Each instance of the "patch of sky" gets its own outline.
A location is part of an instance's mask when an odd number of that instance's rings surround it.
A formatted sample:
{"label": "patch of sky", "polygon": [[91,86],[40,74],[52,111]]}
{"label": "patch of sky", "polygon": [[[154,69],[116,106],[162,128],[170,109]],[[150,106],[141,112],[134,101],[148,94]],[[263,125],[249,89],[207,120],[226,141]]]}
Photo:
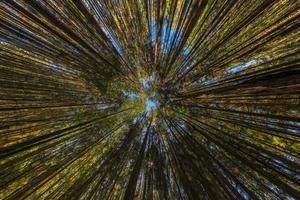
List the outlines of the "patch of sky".
{"label": "patch of sky", "polygon": [[82,97],[82,101],[83,101],[87,104],[95,104],[99,103],[100,105],[101,101],[100,103],[99,100],[93,98],[88,96],[84,96],[86,97]]}
{"label": "patch of sky", "polygon": [[106,30],[103,30],[103,31],[108,38],[109,39],[116,50],[122,57],[124,57],[124,53],[122,48],[116,38],[112,35]]}
{"label": "patch of sky", "polygon": [[98,110],[104,110],[109,109],[115,107],[116,104],[110,105],[102,105],[100,104],[96,106]]}
{"label": "patch of sky", "polygon": [[154,46],[156,41],[157,31],[156,32],[157,28],[156,22],[154,19],[151,23],[151,31],[150,29],[151,37],[151,41],[153,46]]}
{"label": "patch of sky", "polygon": [[283,191],[280,191],[280,189],[273,185],[271,186],[270,187],[270,188],[274,193],[279,194]]}
{"label": "patch of sky", "polygon": [[81,54],[81,50],[77,49],[79,48],[73,47],[71,46],[72,49],[75,54],[80,55]]}
{"label": "patch of sky", "polygon": [[178,125],[182,128],[186,128],[185,122],[181,120],[181,121],[178,122]]}
{"label": "patch of sky", "polygon": [[279,127],[275,124],[269,123],[265,124],[269,127],[276,129]]}
{"label": "patch of sky", "polygon": [[4,38],[0,38],[0,44],[9,44],[9,41]]}
{"label": "patch of sky", "polygon": [[220,80],[208,80],[199,84],[201,85],[205,85],[205,86],[217,84]]}
{"label": "patch of sky", "polygon": [[242,188],[232,179],[225,174],[223,170],[219,168],[219,169],[223,176],[227,178],[232,186],[234,187],[243,198],[243,199],[248,200],[250,200],[251,199],[248,193]]}
{"label": "patch of sky", "polygon": [[150,81],[148,80],[144,80],[142,84],[143,84],[143,88],[144,90],[148,90],[151,86]]}
{"label": "patch of sky", "polygon": [[300,128],[300,122],[293,121],[289,120],[291,121],[287,121],[289,125],[290,124],[295,126],[299,126]]}
{"label": "patch of sky", "polygon": [[113,45],[117,51],[121,56],[125,56],[124,55],[123,51],[120,45],[115,39],[111,39],[111,41]]}
{"label": "patch of sky", "polygon": [[58,72],[61,71],[61,68],[59,64],[55,63],[50,63],[49,62],[48,67],[54,71]]}
{"label": "patch of sky", "polygon": [[139,118],[139,116],[137,116],[133,119],[133,123],[136,124],[138,122]]}
{"label": "patch of sky", "polygon": [[133,92],[129,92],[122,90],[124,91],[122,91],[124,95],[130,99],[137,99],[141,97],[137,94]]}
{"label": "patch of sky", "polygon": [[[168,50],[171,48],[172,42],[175,46],[178,45],[182,37],[182,35],[181,33],[177,33],[176,35],[176,30],[171,29],[169,25],[165,23],[162,26],[162,32],[161,39],[163,46],[162,45],[162,50]],[[153,20],[151,23],[151,37],[152,45],[154,46],[156,42],[157,34],[157,24],[156,20]]]}
{"label": "patch of sky", "polygon": [[299,134],[300,132],[300,130],[296,129],[288,128],[289,129],[285,129],[290,132],[298,134],[297,133]]}
{"label": "patch of sky", "polygon": [[184,56],[188,56],[190,52],[190,49],[186,47],[183,49],[183,54]]}
{"label": "patch of sky", "polygon": [[260,62],[262,60],[258,59],[252,59],[242,64],[236,66],[226,71],[227,74],[233,74],[238,73],[246,69],[251,66]]}
{"label": "patch of sky", "polygon": [[154,75],[150,75],[148,78],[142,81],[143,90],[149,90],[151,87],[151,83],[154,79]]}
{"label": "patch of sky", "polygon": [[289,167],[284,163],[281,161],[276,159],[272,159],[273,162],[277,165],[283,166],[287,168]]}
{"label": "patch of sky", "polygon": [[288,121],[288,124],[292,126],[291,127],[286,129],[288,131],[294,134],[299,135],[300,135],[300,122],[290,121]]}
{"label": "patch of sky", "polygon": [[287,195],[286,199],[287,197],[287,200],[297,200],[295,198]]}
{"label": "patch of sky", "polygon": [[171,128],[167,125],[164,125],[166,131],[171,134],[172,132]]}
{"label": "patch of sky", "polygon": [[151,97],[147,97],[146,102],[146,111],[148,112],[152,110],[157,108],[159,105],[159,104],[154,98],[150,96]]}
{"label": "patch of sky", "polygon": [[82,53],[80,49],[75,46],[74,46],[71,44],[67,42],[62,42],[66,49],[70,49],[72,52],[73,53],[78,54],[76,55],[81,55],[81,53]]}

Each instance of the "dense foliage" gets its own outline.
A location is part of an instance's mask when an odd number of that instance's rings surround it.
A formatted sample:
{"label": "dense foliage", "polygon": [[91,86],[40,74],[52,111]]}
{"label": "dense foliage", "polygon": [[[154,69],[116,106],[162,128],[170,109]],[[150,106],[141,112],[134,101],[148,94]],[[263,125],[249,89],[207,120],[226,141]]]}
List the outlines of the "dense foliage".
{"label": "dense foliage", "polygon": [[293,200],[300,199],[300,9],[300,0],[46,0],[0,0],[0,199],[158,199],[214,199],[218,200],[233,199],[282,199]]}

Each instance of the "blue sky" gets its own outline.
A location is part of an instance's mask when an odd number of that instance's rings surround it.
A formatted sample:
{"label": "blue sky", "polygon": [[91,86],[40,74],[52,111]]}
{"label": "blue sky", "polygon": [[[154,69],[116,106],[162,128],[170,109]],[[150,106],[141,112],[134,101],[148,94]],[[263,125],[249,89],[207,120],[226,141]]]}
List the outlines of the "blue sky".
{"label": "blue sky", "polygon": [[158,102],[154,101],[156,100],[151,100],[154,98],[148,97],[146,101],[146,111],[148,112],[152,110],[152,109],[156,109],[158,105]]}
{"label": "blue sky", "polygon": [[[182,34],[177,34],[177,37],[176,35],[176,31],[171,29],[170,28],[167,24],[164,23],[162,26],[162,33],[161,37],[162,43],[166,43],[163,45],[167,45],[164,48],[167,50],[171,48],[171,45],[174,39],[175,39],[175,44],[178,44],[182,37]],[[157,35],[157,27],[156,20],[153,20],[151,26],[151,32],[152,42],[154,46],[155,44]],[[174,37],[176,36],[176,38]]]}
{"label": "blue sky", "polygon": [[242,64],[236,66],[232,68],[227,70],[227,73],[230,74],[234,74],[242,71],[253,65],[254,65],[260,61],[259,59],[253,59],[249,60],[249,61]]}
{"label": "blue sky", "polygon": [[[146,106],[146,111],[148,112],[152,110],[152,109],[156,109],[158,106],[159,105],[157,101],[153,99],[153,96],[149,96],[149,98],[148,96],[145,102]],[[134,100],[132,99],[137,99],[141,97],[137,94],[133,92],[131,92],[123,91],[123,94],[128,97],[128,98]]]}

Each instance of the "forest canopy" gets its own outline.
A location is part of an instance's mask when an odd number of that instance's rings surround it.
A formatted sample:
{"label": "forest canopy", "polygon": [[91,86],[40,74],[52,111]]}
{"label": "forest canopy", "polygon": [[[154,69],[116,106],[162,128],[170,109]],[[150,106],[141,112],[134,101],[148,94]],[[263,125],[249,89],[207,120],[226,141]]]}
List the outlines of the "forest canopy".
{"label": "forest canopy", "polygon": [[274,199],[300,200],[300,0],[46,0],[0,0],[0,199],[124,199],[128,200],[137,199],[210,199],[214,200],[249,199],[269,200]]}

